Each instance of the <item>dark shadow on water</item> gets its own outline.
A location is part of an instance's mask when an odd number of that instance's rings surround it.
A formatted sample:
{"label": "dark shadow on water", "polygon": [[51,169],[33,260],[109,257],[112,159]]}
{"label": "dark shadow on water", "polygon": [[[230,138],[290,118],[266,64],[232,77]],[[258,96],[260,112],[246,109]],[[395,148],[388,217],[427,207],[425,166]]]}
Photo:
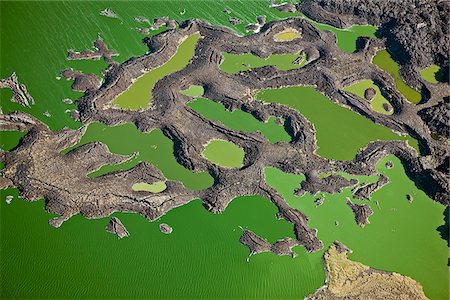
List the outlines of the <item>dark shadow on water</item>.
{"label": "dark shadow on water", "polygon": [[449,218],[449,213],[450,211],[448,206],[447,206],[443,213],[444,217],[444,224],[440,226],[436,229],[440,234],[441,238],[447,241],[447,246],[450,247],[449,236],[449,225],[450,227]]}

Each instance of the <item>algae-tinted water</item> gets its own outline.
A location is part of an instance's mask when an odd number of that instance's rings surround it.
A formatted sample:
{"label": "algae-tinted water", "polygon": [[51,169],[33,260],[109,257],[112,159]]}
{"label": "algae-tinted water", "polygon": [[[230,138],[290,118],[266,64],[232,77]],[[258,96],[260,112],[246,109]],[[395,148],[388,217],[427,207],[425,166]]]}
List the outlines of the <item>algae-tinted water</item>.
{"label": "algae-tinted water", "polygon": [[[253,68],[257,68],[265,66],[274,66],[278,69],[284,71],[301,68],[307,63],[305,54],[298,53],[294,54],[271,54],[266,60],[260,57],[249,53],[241,54],[235,54],[223,52],[223,61],[220,65],[220,69],[225,72],[230,74],[234,74],[245,70],[249,70]],[[296,59],[300,62],[295,63]]]}
{"label": "algae-tinted water", "polygon": [[[51,228],[47,222],[49,215],[43,211],[43,202],[29,203],[16,199],[8,206],[4,200],[0,202],[2,259],[1,264],[1,298],[151,298],[190,299],[195,298],[208,299],[215,298],[300,299],[312,292],[322,284],[324,276],[320,255],[307,255],[302,250],[297,258],[279,257],[270,253],[253,256],[246,262],[249,250],[238,242],[242,231],[239,226],[250,229],[273,242],[286,236],[293,236],[292,224],[275,218],[276,208],[268,200],[258,197],[243,197],[232,202],[224,213],[217,215],[207,212],[198,200],[170,212],[157,222],[151,223],[134,214],[116,214],[130,233],[130,237],[120,240],[105,231],[108,219],[87,220],[78,215],[68,221],[59,229]],[[168,224],[175,230],[169,235],[162,234],[159,230],[160,221]],[[2,198],[14,192],[7,190],[0,193]]]}
{"label": "algae-tinted water", "polygon": [[[415,186],[407,177],[399,159],[393,156],[388,156],[380,161],[377,165],[377,170],[389,178],[390,183],[372,195],[372,201],[351,200],[357,203],[368,203],[375,213],[369,218],[370,223],[363,228],[357,227],[352,211],[345,203],[347,197],[352,197],[350,189],[345,189],[342,193],[332,195],[323,193],[325,203],[317,208],[314,202],[315,198],[308,193],[301,197],[294,196],[293,191],[305,176],[286,174],[274,168],[266,168],[266,181],[280,192],[289,205],[305,213],[310,219],[310,226],[318,229],[318,237],[323,241],[326,249],[335,239],[341,241],[353,250],[350,258],[375,268],[388,271],[393,271],[409,276],[418,281],[423,285],[426,295],[432,299],[448,299],[448,290],[449,270],[447,265],[448,251],[446,241],[441,238],[436,228],[443,223],[443,214],[444,206],[433,201]],[[394,162],[394,168],[388,169],[384,166],[386,161]],[[406,194],[412,194],[414,199],[412,203],[407,202]],[[368,178],[356,176],[360,181]]]}
{"label": "algae-tinted water", "polygon": [[236,145],[231,142],[222,140],[211,140],[206,146],[202,154],[209,160],[214,163],[223,167],[232,168],[238,168],[242,166],[244,157],[244,151]]}
{"label": "algae-tinted water", "polygon": [[367,145],[370,141],[379,140],[406,140],[417,149],[417,141],[409,137],[398,136],[387,128],[374,123],[360,115],[348,109],[339,106],[312,87],[291,87],[287,88],[263,90],[257,94],[257,98],[265,102],[276,103],[280,103],[291,107],[297,110],[315,125],[318,149],[317,153],[325,158],[346,160],[353,159],[358,150]]}
{"label": "algae-tinted water", "polygon": [[152,89],[159,80],[168,75],[184,68],[191,60],[194,54],[195,48],[200,35],[197,33],[186,38],[179,46],[175,54],[167,62],[160,66],[149,71],[139,78],[124,92],[116,98],[113,102],[117,107],[134,110],[147,108],[153,97],[152,94]]}
{"label": "algae-tinted water", "polygon": [[230,129],[248,132],[260,132],[272,143],[283,141],[289,142],[291,138],[288,133],[284,130],[284,127],[275,123],[275,117],[270,117],[267,122],[263,122],[259,121],[249,113],[240,110],[236,110],[231,112],[225,109],[225,107],[221,104],[205,98],[198,98],[188,103],[187,105],[203,116],[209,119],[215,120],[220,122]]}
{"label": "algae-tinted water", "polygon": [[395,84],[397,88],[404,97],[410,102],[414,104],[417,104],[421,102],[422,98],[421,94],[406,84],[401,77],[400,72],[400,68],[397,62],[394,61],[391,56],[387,50],[381,50],[376,53],[373,59],[373,63],[388,73],[393,77]]}
{"label": "algae-tinted water", "polygon": [[[66,98],[77,99],[82,94],[70,90],[71,81],[56,79],[63,69],[72,67],[87,73],[98,73],[106,66],[104,62],[82,61],[67,61],[66,57],[68,49],[82,50],[91,48],[94,40],[99,36],[113,49],[119,53],[115,60],[122,62],[132,57],[144,54],[149,49],[141,42],[145,36],[138,33],[136,27],[149,26],[135,22],[134,17],[143,16],[150,20],[164,16],[180,21],[192,18],[197,18],[208,21],[212,24],[229,27],[241,34],[245,33],[245,24],[234,26],[228,22],[229,17],[238,17],[246,23],[254,22],[256,16],[265,14],[268,21],[289,16],[293,14],[280,12],[274,9],[268,9],[267,1],[188,1],[187,2],[171,1],[4,1],[0,1],[0,24],[2,31],[1,38],[0,77],[4,78],[16,72],[21,82],[25,83],[29,91],[37,103],[31,108],[24,108],[18,104],[9,102],[11,94],[8,89],[0,89],[1,105],[4,113],[21,110],[31,113],[46,123],[53,129],[60,129],[66,126],[73,128],[79,127],[80,123],[73,121],[65,111],[76,108],[74,104],[68,105],[61,101]],[[113,19],[101,16],[98,13],[105,8],[110,8],[119,15],[120,19]],[[224,7],[232,10],[230,15],[223,13]],[[45,111],[50,111],[51,118],[42,115]]]}
{"label": "algae-tinted water", "polygon": [[135,191],[147,191],[153,193],[159,193],[165,190],[167,187],[164,181],[160,181],[150,184],[143,182],[136,183],[132,185],[132,189]]}
{"label": "algae-tinted water", "polygon": [[138,130],[134,124],[127,124],[111,127],[98,123],[93,123],[88,126],[85,134],[80,141],[75,147],[91,142],[97,141],[102,142],[108,145],[109,150],[113,153],[124,155],[132,155],[137,151],[137,155],[122,164],[104,166],[100,169],[90,174],[91,177],[99,176],[117,170],[130,169],[135,166],[140,162],[147,162],[160,169],[165,176],[171,180],[177,180],[183,183],[187,188],[194,189],[203,189],[212,185],[213,181],[212,177],[206,172],[194,173],[188,170],[178,163],[173,155],[173,142],[164,135],[161,130],[157,129],[148,133],[144,133]]}
{"label": "algae-tinted water", "polygon": [[[387,99],[382,95],[380,90],[378,86],[374,84],[373,80],[362,80],[350,86],[344,88],[343,90],[354,94],[358,96],[363,99],[365,99],[365,91],[370,88],[374,89],[376,93],[374,97],[370,102],[371,108],[378,113],[388,115],[392,115],[394,111],[391,105]],[[387,105],[391,109],[387,111],[383,108],[383,104]]]}

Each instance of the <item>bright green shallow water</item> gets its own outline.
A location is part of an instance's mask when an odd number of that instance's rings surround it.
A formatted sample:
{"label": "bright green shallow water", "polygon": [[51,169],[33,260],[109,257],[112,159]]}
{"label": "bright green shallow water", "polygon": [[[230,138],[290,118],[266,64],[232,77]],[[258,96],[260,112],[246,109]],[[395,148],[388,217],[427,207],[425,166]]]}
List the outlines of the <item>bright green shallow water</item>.
{"label": "bright green shallow water", "polygon": [[[323,205],[316,207],[314,203],[315,198],[308,193],[302,197],[293,196],[293,190],[298,187],[298,182],[305,179],[303,175],[286,174],[274,168],[266,168],[266,179],[270,185],[277,189],[291,206],[305,213],[310,219],[310,226],[318,229],[318,236],[327,248],[335,240],[341,241],[354,251],[349,257],[377,269],[397,272],[409,276],[418,281],[423,285],[426,295],[432,299],[448,299],[449,268],[447,267],[448,249],[445,241],[441,238],[436,228],[443,223],[443,216],[444,206],[431,200],[408,179],[399,159],[392,155],[381,160],[377,165],[377,170],[382,174],[386,175],[390,180],[389,184],[373,194],[371,202],[352,200],[358,203],[369,203],[374,213],[369,219],[370,223],[363,228],[357,226],[351,210],[345,203],[347,197],[351,197],[351,189],[346,189],[340,194],[324,194],[325,201]],[[394,169],[387,169],[384,165],[387,160],[394,162]],[[414,199],[410,205],[406,198],[406,194],[412,194]],[[338,226],[334,225],[336,221],[340,222]],[[365,177],[356,177],[363,180]],[[379,201],[379,206],[374,202]]]}
{"label": "bright green shallow water", "polygon": [[[143,16],[152,21],[155,17],[167,16],[180,21],[195,17],[217,25],[227,26],[234,29],[241,34],[245,33],[245,24],[255,21],[256,16],[265,14],[268,21],[293,15],[280,12],[274,9],[268,9],[267,1],[199,1],[187,2],[171,1],[57,1],[0,1],[0,25],[2,29],[0,51],[1,78],[7,77],[13,72],[17,73],[20,81],[26,84],[29,91],[36,101],[36,105],[29,109],[25,109],[18,104],[9,102],[11,94],[9,90],[0,89],[1,105],[5,113],[17,110],[27,111],[47,123],[53,129],[59,129],[68,126],[72,128],[80,127],[80,124],[72,120],[65,110],[75,109],[75,105],[66,105],[61,101],[65,98],[77,99],[82,94],[70,90],[71,81],[55,79],[63,69],[70,67],[89,73],[98,73],[107,66],[104,62],[80,61],[66,61],[67,49],[83,50],[91,47],[94,40],[100,35],[109,46],[120,54],[115,60],[122,62],[133,56],[142,55],[148,50],[142,42],[143,36],[133,28],[145,26],[134,21],[134,16]],[[99,11],[109,7],[120,16],[120,20],[100,16]],[[228,21],[228,17],[238,17],[244,20],[244,24],[233,26]],[[232,11],[230,15],[223,13],[225,6]],[[50,111],[52,118],[43,116],[44,111]],[[185,8],[185,15],[179,14]]]}
{"label": "bright green shallow water", "polygon": [[[393,110],[391,105],[387,99],[382,95],[380,90],[378,86],[374,84],[373,80],[362,80],[350,86],[344,88],[343,90],[354,94],[358,96],[363,99],[365,99],[364,95],[366,90],[369,88],[373,88],[376,92],[375,96],[370,102],[371,108],[375,111],[381,114],[389,115],[393,115]],[[382,107],[385,103],[392,109],[389,113]]]}
{"label": "bright green shallow water", "polygon": [[[223,61],[219,66],[221,70],[225,72],[230,74],[234,74],[245,70],[249,70],[253,68],[257,68],[265,66],[274,66],[278,69],[284,71],[301,68],[306,64],[306,55],[298,53],[296,54],[272,54],[266,59],[261,58],[258,56],[249,53],[241,54],[235,54],[223,52]],[[299,58],[301,62],[298,64],[292,63]]]}
{"label": "bright green shallow water", "polygon": [[348,160],[353,159],[358,150],[367,145],[370,141],[379,140],[407,140],[411,145],[417,149],[417,141],[409,137],[398,136],[387,128],[376,124],[350,110],[337,105],[312,87],[291,87],[287,88],[263,90],[257,94],[257,98],[265,102],[276,103],[280,103],[291,107],[297,110],[315,125],[318,148],[317,154],[332,159]]}
{"label": "bright green shallow water", "polygon": [[198,98],[189,102],[187,105],[203,116],[209,119],[215,120],[220,122],[230,129],[248,132],[260,132],[272,143],[283,141],[289,142],[291,138],[282,125],[276,125],[274,117],[270,117],[267,122],[262,122],[258,120],[249,113],[239,110],[235,110],[231,112],[225,109],[223,105],[206,98]]}
{"label": "bright green shallow water", "polygon": [[373,63],[388,73],[393,77],[395,84],[397,88],[403,95],[408,101],[414,104],[417,104],[421,102],[422,98],[421,94],[406,84],[401,77],[400,72],[400,68],[398,64],[393,60],[391,56],[387,50],[381,50],[376,53],[373,59]]}

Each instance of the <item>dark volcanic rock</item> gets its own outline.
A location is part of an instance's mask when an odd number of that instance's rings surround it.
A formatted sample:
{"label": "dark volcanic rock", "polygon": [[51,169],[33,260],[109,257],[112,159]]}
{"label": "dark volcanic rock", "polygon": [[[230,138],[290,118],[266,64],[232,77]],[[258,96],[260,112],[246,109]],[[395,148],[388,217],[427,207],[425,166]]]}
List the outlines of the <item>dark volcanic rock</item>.
{"label": "dark volcanic rock", "polygon": [[364,95],[365,99],[370,101],[371,100],[375,97],[376,93],[376,90],[373,88],[369,88],[365,90]]}
{"label": "dark volcanic rock", "polygon": [[271,244],[266,240],[257,235],[253,232],[245,229],[243,233],[240,238],[241,243],[246,246],[250,249],[250,255],[266,252],[272,252],[275,254],[280,256],[285,255],[289,255],[294,258],[297,254],[291,249],[299,244],[295,239],[289,238],[285,238],[280,240],[273,244]]}
{"label": "dark volcanic rock", "polygon": [[125,227],[119,219],[115,217],[112,217],[106,227],[106,231],[117,235],[119,239],[130,236],[129,235],[129,232],[127,231]]}
{"label": "dark volcanic rock", "polygon": [[160,231],[165,234],[169,234],[172,233],[173,229],[172,227],[167,224],[163,223],[158,227],[160,227]]}
{"label": "dark volcanic rock", "polygon": [[368,184],[361,187],[359,187],[353,190],[353,194],[356,199],[361,199],[359,200],[367,199],[371,199],[371,194],[380,189],[389,182],[389,180],[386,176],[382,175],[380,175],[379,179],[374,183]]}
{"label": "dark volcanic rock", "polygon": [[30,107],[31,104],[34,104],[34,100],[32,96],[29,94],[25,85],[19,82],[16,73],[13,73],[10,77],[3,79],[0,80],[0,88],[7,88],[11,89],[12,93],[12,96],[11,101],[19,104],[25,107]]}

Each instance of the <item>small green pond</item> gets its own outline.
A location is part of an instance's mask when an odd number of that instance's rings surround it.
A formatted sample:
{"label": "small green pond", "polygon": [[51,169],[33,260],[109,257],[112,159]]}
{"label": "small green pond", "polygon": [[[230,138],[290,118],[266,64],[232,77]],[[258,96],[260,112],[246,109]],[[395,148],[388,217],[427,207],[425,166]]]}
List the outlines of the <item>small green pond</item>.
{"label": "small green pond", "polygon": [[113,103],[118,107],[123,109],[138,110],[147,108],[152,98],[152,89],[159,80],[170,74],[178,71],[186,67],[194,55],[195,47],[200,36],[198,32],[186,38],[179,46],[174,56],[161,66],[149,71],[139,78],[125,91],[115,99]]}
{"label": "small green pond", "polygon": [[147,191],[153,193],[159,193],[165,190],[167,187],[164,181],[160,181],[150,184],[143,182],[141,182],[133,184],[132,189],[135,191]]}
{"label": "small green pond", "polygon": [[[249,53],[241,54],[234,54],[230,53],[222,52],[223,57],[223,61],[219,66],[221,70],[227,73],[232,74],[238,73],[243,71],[266,66],[275,66],[277,69],[285,71],[300,68],[306,65],[307,63],[305,54],[298,53],[294,54],[272,54],[266,59],[260,57]],[[295,63],[296,60],[299,63]]]}
{"label": "small green pond", "polygon": [[238,168],[242,166],[244,157],[245,154],[243,150],[233,143],[228,141],[220,140],[211,140],[206,146],[202,153],[207,159],[213,163],[223,167],[230,168]]}
{"label": "small green pond", "polygon": [[341,50],[348,53],[352,53],[356,51],[356,42],[358,38],[363,36],[368,37],[375,39],[376,35],[375,34],[378,28],[376,26],[366,25],[354,25],[346,29],[342,29],[334,27],[333,26],[317,22],[305,16],[304,14],[300,13],[301,16],[313,24],[317,28],[321,30],[327,30],[331,31],[336,35],[337,45]]}
{"label": "small green pond", "polygon": [[184,90],[183,89],[180,93],[187,96],[194,97],[198,97],[203,95],[204,94],[204,90],[203,86],[195,85],[190,85],[188,89]]}
{"label": "small green pond", "polygon": [[[366,90],[370,88],[374,89],[376,93],[374,97],[370,102],[371,108],[375,111],[381,114],[388,115],[392,115],[394,111],[392,106],[386,98],[382,94],[378,86],[371,80],[362,80],[350,86],[344,88],[343,90],[354,94],[363,99],[365,99],[365,94]],[[385,106],[389,109],[387,110],[382,106]]]}
{"label": "small green pond", "polygon": [[262,122],[258,120],[251,114],[240,110],[229,111],[221,104],[206,98],[198,98],[189,102],[187,105],[206,118],[218,121],[230,129],[248,132],[261,132],[270,142],[274,143],[282,141],[289,142],[291,138],[282,125],[277,125],[275,117],[270,117],[267,122]]}
{"label": "small green pond", "polygon": [[380,125],[376,124],[364,117],[346,108],[340,106],[336,104],[312,87],[288,87],[288,88],[261,90],[255,97],[259,100],[270,103],[278,103],[286,105],[295,109],[303,115],[315,126],[318,149],[317,154],[330,159],[348,160],[353,159],[358,150],[362,148],[372,141],[379,140],[405,140],[418,151],[418,144],[416,140],[410,137],[400,136],[396,134],[389,129]]}
{"label": "small green pond", "polygon": [[401,77],[400,72],[400,68],[397,62],[395,62],[387,50],[380,50],[375,55],[372,62],[380,68],[388,73],[393,77],[396,87],[403,96],[410,102],[414,104],[417,104],[421,102],[422,98],[421,94],[406,84]]}

